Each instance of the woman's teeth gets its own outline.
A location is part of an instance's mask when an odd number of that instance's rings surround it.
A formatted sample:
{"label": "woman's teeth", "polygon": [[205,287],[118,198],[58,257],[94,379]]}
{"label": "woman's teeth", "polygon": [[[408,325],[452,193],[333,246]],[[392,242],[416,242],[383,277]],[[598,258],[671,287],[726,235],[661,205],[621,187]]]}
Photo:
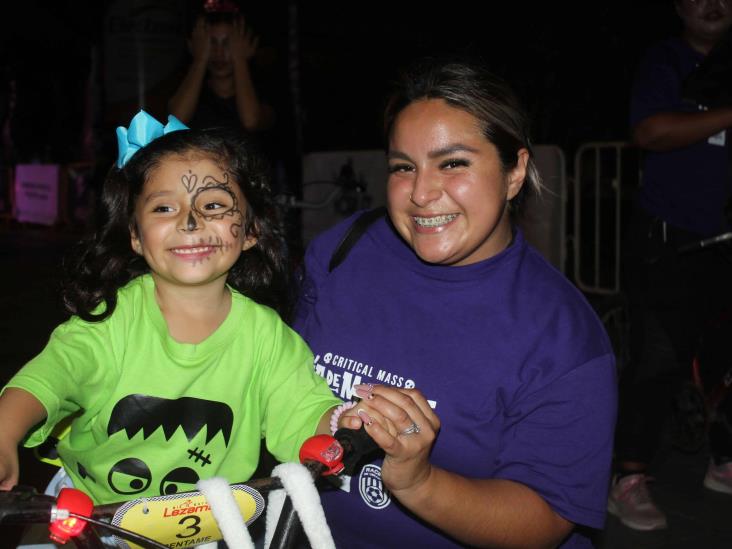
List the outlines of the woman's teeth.
{"label": "woman's teeth", "polygon": [[422,227],[426,227],[431,228],[441,226],[446,224],[450,222],[456,218],[458,214],[447,214],[438,216],[424,217],[412,216],[416,224]]}

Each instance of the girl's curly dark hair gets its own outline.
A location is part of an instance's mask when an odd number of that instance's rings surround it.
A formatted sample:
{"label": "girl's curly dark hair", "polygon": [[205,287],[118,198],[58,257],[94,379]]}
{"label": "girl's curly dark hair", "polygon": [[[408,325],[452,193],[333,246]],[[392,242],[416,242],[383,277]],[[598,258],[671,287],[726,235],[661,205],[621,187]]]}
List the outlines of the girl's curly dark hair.
{"label": "girl's curly dark hair", "polygon": [[63,298],[67,311],[88,321],[101,321],[111,315],[116,307],[117,291],[134,278],[151,270],[143,258],[131,249],[130,230],[134,225],[134,206],[151,172],[170,156],[198,155],[206,157],[221,165],[239,185],[247,203],[243,231],[257,238],[257,245],[242,253],[228,274],[227,284],[259,303],[270,306],[286,317],[291,303],[287,249],[279,210],[275,204],[269,182],[269,167],[252,142],[238,130],[226,128],[176,131],[157,139],[137,152],[122,169],[112,167],[105,180],[101,197],[99,230],[78,245],[66,259]]}

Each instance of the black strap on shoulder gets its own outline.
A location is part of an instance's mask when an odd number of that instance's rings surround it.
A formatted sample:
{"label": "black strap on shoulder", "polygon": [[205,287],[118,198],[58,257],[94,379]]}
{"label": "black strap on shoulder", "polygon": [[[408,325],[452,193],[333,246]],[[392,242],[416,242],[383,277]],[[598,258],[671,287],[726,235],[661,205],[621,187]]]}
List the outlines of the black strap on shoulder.
{"label": "black strap on shoulder", "polygon": [[331,257],[328,268],[328,272],[331,272],[345,260],[351,250],[357,242],[372,224],[386,214],[386,208],[382,206],[362,213],[353,223],[345,234],[343,238],[335,249]]}

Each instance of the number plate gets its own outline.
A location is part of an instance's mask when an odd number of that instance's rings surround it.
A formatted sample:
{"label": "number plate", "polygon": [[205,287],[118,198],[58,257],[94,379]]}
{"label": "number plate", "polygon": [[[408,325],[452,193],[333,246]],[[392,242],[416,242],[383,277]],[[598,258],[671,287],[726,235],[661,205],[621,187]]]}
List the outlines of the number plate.
{"label": "number plate", "polygon": [[[133,500],[119,508],[112,519],[112,524],[140,534],[173,548],[188,547],[223,539],[206,499],[200,492],[187,492],[187,493]],[[260,516],[264,508],[264,500],[259,492],[245,485],[231,485],[232,492],[241,512],[244,521],[249,525]],[[140,549],[137,545],[115,537],[115,541],[122,547]]]}

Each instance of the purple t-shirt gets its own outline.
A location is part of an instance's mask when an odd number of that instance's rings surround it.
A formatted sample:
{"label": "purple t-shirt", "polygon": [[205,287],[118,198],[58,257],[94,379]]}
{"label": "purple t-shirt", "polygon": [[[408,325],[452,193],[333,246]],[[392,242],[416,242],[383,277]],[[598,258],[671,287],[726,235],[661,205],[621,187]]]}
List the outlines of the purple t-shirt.
{"label": "purple t-shirt", "polygon": [[[643,183],[639,192],[639,202],[645,210],[676,227],[704,236],[712,236],[729,230],[724,217],[724,207],[732,189],[729,154],[730,136],[727,130],[686,147],[661,152],[645,151],[643,168]],[[703,59],[703,55],[691,48],[679,37],[662,42],[649,50],[640,64],[632,95],[630,116],[632,127],[649,116],[664,112],[699,112],[707,107],[682,98],[682,83]]]}
{"label": "purple t-shirt", "polygon": [[[435,465],[468,477],[509,479],[525,484],[542,496],[557,513],[573,522],[597,528],[604,524],[616,406],[614,355],[602,325],[579,291],[527,244],[519,230],[512,245],[495,257],[469,266],[447,267],[423,264],[384,219],[378,221],[364,234],[341,265],[328,275],[328,259],[351,222],[351,218],[315,239],[306,256],[306,272],[295,327],[314,350],[316,371],[325,377],[334,393],[346,401],[353,396],[353,384],[369,382],[421,389],[443,424],[430,458]],[[323,502],[336,542],[341,547],[448,547],[460,544],[408,515],[383,487],[380,476],[380,461],[374,461],[350,480],[350,490],[323,493]],[[589,540],[575,532],[563,547],[590,546]]]}

